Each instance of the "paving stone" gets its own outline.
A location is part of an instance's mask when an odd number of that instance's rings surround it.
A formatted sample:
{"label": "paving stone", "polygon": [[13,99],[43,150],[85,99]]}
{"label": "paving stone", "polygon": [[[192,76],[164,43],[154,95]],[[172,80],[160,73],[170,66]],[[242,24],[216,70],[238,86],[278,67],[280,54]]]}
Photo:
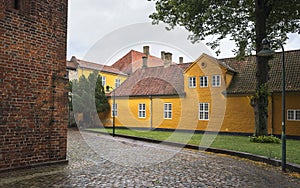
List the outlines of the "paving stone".
{"label": "paving stone", "polygon": [[59,165],[9,172],[0,174],[0,187],[6,188],[31,187],[29,188],[50,187],[61,188],[84,187],[206,187],[300,187],[300,179],[288,175],[281,172],[279,168],[266,165],[258,165],[255,163],[221,155],[217,155],[203,152],[176,148],[156,144],[152,144],[129,140],[122,138],[113,138],[109,136],[100,135],[93,133],[80,132],[72,129],[68,131],[68,153],[69,165]]}

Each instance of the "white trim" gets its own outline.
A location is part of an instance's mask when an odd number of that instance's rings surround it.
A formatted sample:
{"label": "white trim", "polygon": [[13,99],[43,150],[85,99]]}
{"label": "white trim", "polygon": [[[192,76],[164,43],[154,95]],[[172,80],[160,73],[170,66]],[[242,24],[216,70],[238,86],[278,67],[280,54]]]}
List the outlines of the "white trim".
{"label": "white trim", "polygon": [[[208,87],[208,85],[209,81],[208,76],[201,76],[199,77],[200,85],[199,83],[200,87],[200,88],[204,88]],[[204,78],[203,82],[202,83],[202,78]],[[206,83],[206,85],[203,84]]]}
{"label": "white trim", "polygon": [[[191,88],[196,88],[197,86],[197,80],[195,76],[190,76],[192,77],[188,77],[188,87]],[[195,85],[190,85],[193,84],[194,84],[195,81]],[[193,78],[193,82],[192,80]]]}
{"label": "white trim", "polygon": [[[205,102],[199,102],[198,111],[198,119],[202,121],[209,121],[209,103]],[[201,114],[202,112],[202,116],[201,118]],[[202,105],[202,110],[201,108]],[[206,108],[207,106],[207,110]],[[207,119],[206,117],[207,115]]]}
{"label": "white trim", "polygon": [[221,75],[212,75],[212,87],[221,87]]}
{"label": "white trim", "polygon": [[[297,113],[299,113],[300,114],[300,109],[288,109],[287,112],[287,120],[290,121],[300,121],[300,115],[299,116],[297,120]],[[289,113],[292,113],[292,117],[291,119]]]}
{"label": "white trim", "polygon": [[[117,117],[118,115],[118,105],[119,104],[115,103],[115,116],[113,117]],[[114,114],[113,109],[114,111],[114,104],[112,104],[111,112],[111,116],[112,118]]]}
{"label": "white trim", "polygon": [[[164,115],[163,113],[164,119],[172,119],[173,115],[173,108],[172,103],[164,103]],[[168,116],[171,115],[171,117]]]}
{"label": "white trim", "polygon": [[[145,103],[142,103],[138,104],[138,117],[142,119],[145,119],[146,117],[146,104]],[[142,112],[144,112],[144,116],[140,116]],[[142,104],[144,107],[144,109],[139,108],[141,107]]]}
{"label": "white trim", "polygon": [[101,75],[102,81],[102,86],[104,87],[106,84],[106,77]]}

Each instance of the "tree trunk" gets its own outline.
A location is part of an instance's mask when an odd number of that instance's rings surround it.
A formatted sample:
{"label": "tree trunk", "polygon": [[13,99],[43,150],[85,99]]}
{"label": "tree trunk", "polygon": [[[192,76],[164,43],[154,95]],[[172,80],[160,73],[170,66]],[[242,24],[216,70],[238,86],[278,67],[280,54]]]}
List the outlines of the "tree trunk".
{"label": "tree trunk", "polygon": [[[256,56],[257,67],[256,72],[256,94],[254,106],[255,122],[255,136],[268,135],[268,97],[267,93],[268,69],[268,58],[264,57],[260,57]],[[267,37],[266,30],[266,23],[268,15],[268,8],[266,5],[264,0],[255,0],[255,8],[256,24],[255,28],[256,32],[256,55],[262,48],[261,43],[262,39]]]}

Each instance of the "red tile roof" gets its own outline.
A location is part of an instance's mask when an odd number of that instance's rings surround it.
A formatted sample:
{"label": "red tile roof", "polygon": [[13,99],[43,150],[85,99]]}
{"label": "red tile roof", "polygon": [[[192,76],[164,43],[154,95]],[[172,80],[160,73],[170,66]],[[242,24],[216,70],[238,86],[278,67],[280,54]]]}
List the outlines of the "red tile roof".
{"label": "red tile roof", "polygon": [[[232,82],[227,90],[227,93],[236,94],[247,94],[255,92],[256,84],[256,60],[255,56],[247,56],[244,61],[238,61],[234,58],[218,59],[228,65],[234,69],[236,73],[233,78]],[[300,91],[300,74],[299,76],[300,68],[300,50],[289,51],[285,52],[286,79],[286,91]],[[270,79],[268,82],[269,90],[272,92],[279,92],[283,89],[281,84],[282,80],[281,73],[282,75],[282,53],[278,51],[274,56],[269,62],[270,70],[269,75]]]}
{"label": "red tile roof", "polygon": [[180,96],[185,94],[184,89],[184,80],[183,71],[192,64],[190,63],[186,63],[184,64],[178,64],[172,65],[168,67],[161,66],[155,67],[142,68],[137,70],[118,88],[114,91],[116,96],[161,96],[165,95],[169,96],[174,95],[178,95]]}
{"label": "red tile roof", "polygon": [[[123,72],[127,74],[131,74],[137,70],[138,69],[142,67],[142,57],[145,56],[146,56],[146,54],[133,50],[131,50],[131,51],[121,58],[116,62],[112,65],[112,67],[118,69]],[[155,67],[164,65],[164,61],[161,59],[157,57],[149,55],[148,58],[148,67]]]}

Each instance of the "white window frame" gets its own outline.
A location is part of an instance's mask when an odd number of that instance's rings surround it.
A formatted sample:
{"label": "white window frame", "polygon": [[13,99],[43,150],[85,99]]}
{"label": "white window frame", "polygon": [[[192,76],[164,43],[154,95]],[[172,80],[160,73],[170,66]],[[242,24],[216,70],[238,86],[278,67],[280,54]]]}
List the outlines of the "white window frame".
{"label": "white window frame", "polygon": [[188,84],[189,88],[196,88],[197,83],[196,82],[196,77],[188,77]]}
{"label": "white window frame", "polygon": [[102,86],[104,87],[106,84],[106,77],[105,76],[101,76],[102,80]]}
{"label": "white window frame", "polygon": [[[111,115],[113,117],[117,117],[118,115],[118,104],[116,103],[114,104],[112,104]],[[115,109],[116,110],[114,110],[114,109]],[[114,112],[115,111],[115,114]]]}
{"label": "white window frame", "polygon": [[213,75],[212,78],[212,87],[221,87],[221,75]]}
{"label": "white window frame", "polygon": [[172,114],[173,116],[172,112],[173,106],[172,108],[172,103],[164,103],[164,119],[172,119]]}
{"label": "white window frame", "polygon": [[144,103],[140,103],[138,106],[138,117],[141,118],[146,118],[146,104]]}
{"label": "white window frame", "polygon": [[[208,87],[208,76],[200,76],[200,87],[203,88]],[[205,80],[202,80],[203,79]]]}
{"label": "white window frame", "polygon": [[203,102],[205,103],[200,102],[202,103],[199,103],[199,114],[198,112],[199,116],[199,120],[203,120],[208,121],[209,119],[209,103]]}
{"label": "white window frame", "polygon": [[[300,121],[300,109],[288,109],[287,112],[287,120],[290,121]],[[299,116],[298,118],[297,116],[298,112],[299,113],[298,117]]]}
{"label": "white window frame", "polygon": [[115,81],[115,88],[118,88],[121,84],[121,80],[118,78],[116,78]]}

